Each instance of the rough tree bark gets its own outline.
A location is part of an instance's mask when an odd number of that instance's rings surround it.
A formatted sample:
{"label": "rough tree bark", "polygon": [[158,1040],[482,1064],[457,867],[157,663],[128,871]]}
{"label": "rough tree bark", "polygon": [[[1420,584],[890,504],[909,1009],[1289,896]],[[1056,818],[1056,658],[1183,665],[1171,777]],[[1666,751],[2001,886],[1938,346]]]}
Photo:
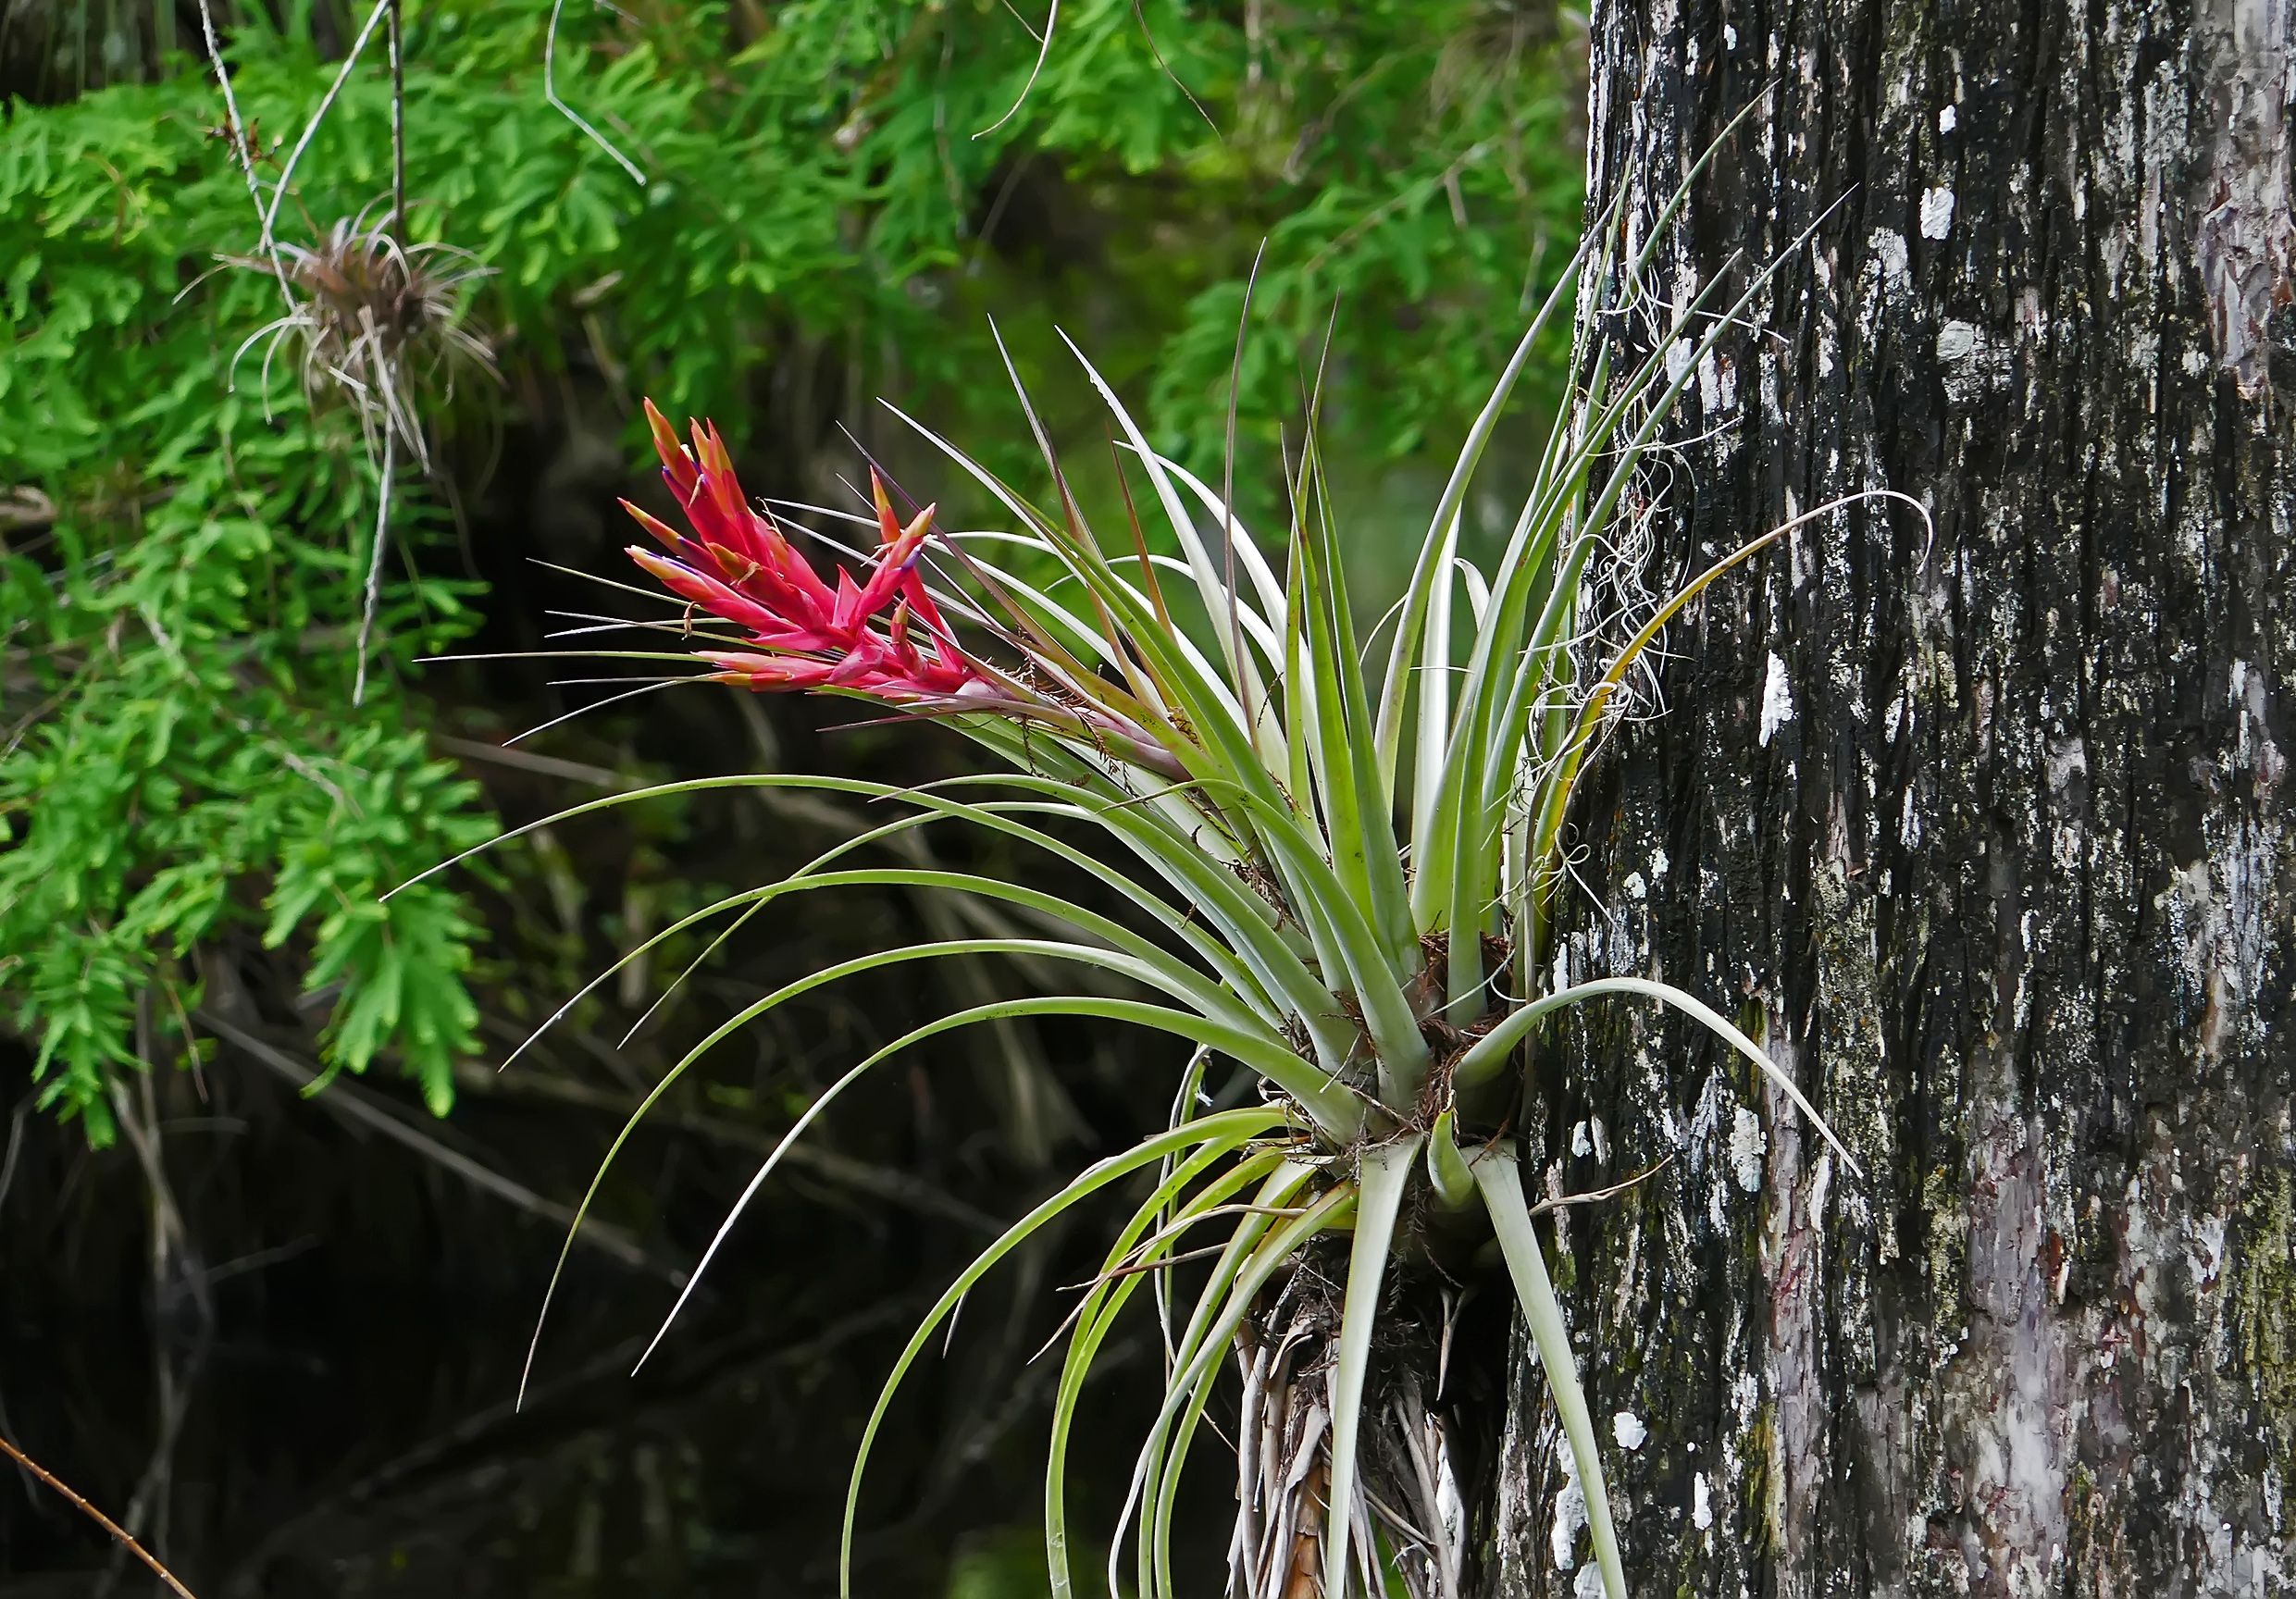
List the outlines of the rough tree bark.
{"label": "rough tree bark", "polygon": [[[1606,906],[1570,941],[1572,974],[1653,972],[1748,1012],[1869,1170],[1854,1181],[1783,1104],[1690,1035],[1635,1017],[1586,1040],[1546,1119],[1553,1184],[1584,1190],[1671,1151],[1670,1168],[1607,1210],[1568,1212],[1574,1326],[1607,1428],[1637,1594],[2248,1595],[2296,1593],[2296,1270],[2291,1197],[2296,874],[2288,762],[2296,662],[2296,231],[2290,216],[2296,61],[2289,0],[2030,0],[1917,7],[1868,0],[1606,1],[1594,19],[1592,188],[1627,184],[1638,229],[1731,114],[1752,105],[1659,252],[1660,301],[1744,258],[1787,261],[1756,328],[1734,333],[1692,385],[1672,496],[1654,525],[1661,567],[1678,573],[1798,510],[1858,489],[1900,489],[1932,511],[1837,515],[1712,595],[1672,636],[1664,716],[1623,737],[1580,837]],[[1597,1593],[1534,1370],[1518,1368],[1494,1536],[1499,1593]]]}

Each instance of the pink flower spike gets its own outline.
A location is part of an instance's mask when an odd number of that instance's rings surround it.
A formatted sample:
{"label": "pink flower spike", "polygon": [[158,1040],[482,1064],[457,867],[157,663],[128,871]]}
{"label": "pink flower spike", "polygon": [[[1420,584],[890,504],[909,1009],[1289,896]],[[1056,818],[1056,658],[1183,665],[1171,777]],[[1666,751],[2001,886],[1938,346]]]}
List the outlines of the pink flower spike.
{"label": "pink flower spike", "polygon": [[[840,568],[827,580],[743,494],[721,434],[708,424],[693,424],[690,447],[680,443],[651,403],[646,411],[668,485],[693,531],[682,536],[633,505],[627,507],[642,527],[671,552],[668,558],[634,546],[630,555],[674,594],[747,631],[755,651],[701,651],[722,680],[758,689],[842,688],[895,702],[948,700],[986,688],[980,670],[960,648],[915,569],[936,513],[928,506],[904,528],[894,516],[884,481],[873,472],[872,496],[878,513],[880,544],[857,573]],[[932,638],[930,654],[920,649],[920,626]]]}
{"label": "pink flower spike", "polygon": [[881,544],[890,545],[899,535],[900,525],[889,498],[887,483],[881,472],[873,465],[870,470],[871,498],[879,521]]}
{"label": "pink flower spike", "polygon": [[676,431],[649,398],[643,403],[650,431],[665,477],[681,503],[692,495],[696,472],[694,463],[679,441]]}

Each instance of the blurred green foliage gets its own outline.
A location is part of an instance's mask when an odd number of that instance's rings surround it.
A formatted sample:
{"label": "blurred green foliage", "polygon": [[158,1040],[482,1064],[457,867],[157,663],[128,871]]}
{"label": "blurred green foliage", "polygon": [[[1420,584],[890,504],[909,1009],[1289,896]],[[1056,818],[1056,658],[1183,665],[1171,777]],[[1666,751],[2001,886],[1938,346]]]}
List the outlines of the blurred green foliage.
{"label": "blurred green foliage", "polygon": [[[1247,278],[1265,241],[1240,367],[1240,428],[1264,449],[1291,418],[1337,306],[1326,403],[1329,452],[1358,464],[1396,460],[1456,434],[1572,242],[1580,207],[1576,24],[1548,6],[1486,0],[1368,0],[1346,6],[1069,0],[1046,51],[1003,0],[806,0],[565,9],[553,46],[556,91],[647,179],[641,186],[543,94],[547,5],[408,0],[404,105],[410,234],[467,251],[490,270],[465,309],[513,378],[592,363],[629,408],[646,391],[750,444],[761,378],[796,341],[830,342],[866,395],[886,392],[993,464],[1027,459],[987,317],[1000,317],[1023,377],[1054,383],[1055,319],[1137,398],[1177,455],[1218,465]],[[218,261],[254,253],[257,217],[195,30],[175,25],[55,67],[49,85],[112,81],[54,105],[9,104],[0,131],[0,1017],[36,1049],[44,1098],[105,1139],[119,1069],[188,1058],[201,994],[233,970],[215,951],[261,947],[323,1010],[329,1068],[394,1063],[444,1110],[455,1060],[475,1051],[476,914],[446,886],[379,893],[493,830],[475,790],[431,750],[407,665],[475,628],[487,596],[455,576],[439,478],[400,473],[366,701],[351,698],[378,484],[371,452],[338,388],[256,338],[281,308],[270,274]],[[274,13],[219,7],[233,87],[272,180],[337,69],[321,49],[362,22],[294,0]],[[280,211],[280,237],[308,242],[389,192],[391,94],[379,38],[321,123]],[[426,397],[434,439],[500,422],[521,388]],[[68,51],[68,15],[43,37]]]}

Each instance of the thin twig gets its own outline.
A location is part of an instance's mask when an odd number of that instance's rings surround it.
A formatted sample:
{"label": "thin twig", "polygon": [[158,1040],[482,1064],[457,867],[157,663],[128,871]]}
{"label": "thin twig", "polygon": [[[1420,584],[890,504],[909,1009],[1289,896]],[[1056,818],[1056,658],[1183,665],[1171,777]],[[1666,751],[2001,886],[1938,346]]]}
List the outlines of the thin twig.
{"label": "thin twig", "polygon": [[1217,123],[1197,96],[1166,61],[1150,28],[1146,14],[1144,0],[1134,0],[1135,16],[1158,67],[1163,74],[1182,93],[1218,139],[1224,144],[1225,139]]}
{"label": "thin twig", "polygon": [[[122,1522],[140,1527],[157,1543],[165,1542],[175,1454],[199,1367],[204,1364],[213,1319],[205,1274],[193,1265],[186,1285],[196,1308],[199,1336],[191,1345],[181,1370],[175,1359],[180,1339],[155,1340],[152,1348],[157,1432],[151,1457],[129,1500]],[[188,1229],[167,1172],[163,1134],[150,1070],[135,1073],[132,1089],[115,1082],[111,1094],[118,1122],[143,1169],[150,1204],[149,1267],[155,1304],[168,1304],[180,1265],[191,1256]],[[151,1032],[151,989],[147,986],[137,1001],[136,1045],[139,1059],[152,1062],[157,1054]],[[95,1591],[95,1599],[108,1599],[124,1562],[123,1550]]]}
{"label": "thin twig", "polygon": [[379,605],[381,570],[388,539],[388,516],[391,503],[396,433],[388,424],[382,430],[382,453],[378,476],[379,498],[376,525],[365,589],[362,615],[356,647],[357,663],[354,680],[354,707],[363,706],[366,680],[369,646]]}
{"label": "thin twig", "polygon": [[[254,171],[255,152],[239,111],[230,75],[222,56],[209,0],[199,0],[204,38],[225,105],[227,126],[249,188],[251,198],[259,217],[265,215],[260,181]],[[276,248],[266,252],[283,297],[291,309],[295,303]]]}
{"label": "thin twig", "polygon": [[1012,119],[1018,114],[1041,73],[1048,58],[1059,16],[1059,0],[1051,0],[1044,31],[1036,37],[1040,47],[1028,76],[1011,106],[995,122],[973,135],[975,140],[993,134]]}
{"label": "thin twig", "polygon": [[406,211],[403,0],[390,0],[389,23],[387,37],[391,84],[391,124],[393,153],[393,205],[387,232],[394,239],[403,238]]}
{"label": "thin twig", "polygon": [[25,1124],[33,1104],[33,1096],[28,1093],[16,1106],[10,1117],[9,1134],[4,1156],[0,1156],[0,1203],[4,1203],[12,1184]]}
{"label": "thin twig", "polygon": [[431,743],[442,751],[512,768],[588,784],[613,790],[622,790],[633,787],[627,775],[605,767],[508,748],[483,741],[441,735],[433,737]]}
{"label": "thin twig", "polygon": [[[319,1105],[417,1152],[480,1189],[517,1208],[563,1226],[573,1223],[575,1211],[546,1197],[400,1119],[384,1102],[373,1102],[354,1084],[337,1081],[318,1101]],[[321,1072],[211,1011],[201,1010],[197,1019],[215,1034],[298,1087],[309,1091],[321,1081]],[[650,1254],[622,1228],[590,1219],[574,1238],[628,1266],[682,1283],[684,1272]]]}
{"label": "thin twig", "polygon": [[1621,1182],[1601,1189],[1575,1194],[1545,1201],[1529,1208],[1529,1215],[1535,1216],[1574,1205],[1595,1202],[1617,1196],[1650,1178],[1672,1163],[1675,1157],[1670,1154],[1655,1165]]}
{"label": "thin twig", "polygon": [[554,55],[555,36],[565,0],[553,0],[545,40],[543,79],[546,100],[600,148],[612,157],[639,186],[645,187],[649,180],[644,172],[601,134],[598,130],[559,96],[554,86]]}
{"label": "thin twig", "polygon": [[120,1545],[154,1572],[180,1599],[196,1599],[196,1595],[118,1524],[29,1456],[5,1436],[0,1434],[0,1450],[105,1530]]}
{"label": "thin twig", "polygon": [[294,169],[341,92],[374,31],[386,15],[393,0],[379,0],[354,42],[337,75],[305,125],[279,175],[262,216],[259,249],[276,254],[274,229],[277,212],[292,180]]}
{"label": "thin twig", "polygon": [[[795,1171],[831,1184],[873,1196],[923,1213],[958,1223],[969,1231],[994,1237],[1005,1223],[911,1173],[801,1145],[790,1147],[784,1159]],[[633,1097],[576,1081],[540,1074],[504,1076],[480,1066],[457,1070],[457,1091],[499,1098],[536,1100],[627,1118],[639,1105]],[[718,1117],[655,1109],[651,1120],[664,1129],[687,1132],[737,1147],[769,1152],[780,1140],[768,1133]]]}

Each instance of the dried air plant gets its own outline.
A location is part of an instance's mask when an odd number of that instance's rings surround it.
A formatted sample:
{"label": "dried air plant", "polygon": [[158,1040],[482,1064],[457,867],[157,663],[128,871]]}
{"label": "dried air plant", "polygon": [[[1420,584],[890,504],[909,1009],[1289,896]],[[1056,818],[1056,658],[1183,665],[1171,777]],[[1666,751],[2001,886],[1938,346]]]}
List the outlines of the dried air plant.
{"label": "dried air plant", "polygon": [[[371,221],[372,205],[354,217],[340,219],[311,245],[275,240],[267,255],[225,257],[226,264],[277,277],[286,297],[285,312],[247,337],[233,356],[233,369],[255,344],[266,343],[262,375],[267,398],[272,363],[284,344],[299,345],[301,386],[314,409],[337,399],[348,404],[358,422],[379,479],[377,519],[369,550],[353,700],[363,704],[369,644],[378,605],[396,465],[403,457],[428,470],[426,410],[451,401],[457,375],[471,368],[497,378],[491,347],[465,316],[466,286],[491,272],[465,251],[439,242],[406,243]],[[402,220],[404,207],[393,197],[389,217]]]}
{"label": "dried air plant", "polygon": [[[457,374],[473,369],[496,377],[491,347],[465,316],[465,289],[490,272],[465,251],[440,242],[403,243],[369,221],[371,207],[354,217],[340,219],[313,245],[279,242],[279,267],[294,296],[286,311],[242,341],[233,366],[258,343],[266,343],[265,378],[282,345],[300,345],[302,388],[316,405],[336,395],[351,404],[372,452],[388,440],[418,465],[428,466],[428,450],[422,420],[427,406],[451,401]],[[228,256],[229,264],[269,274],[274,265],[265,257]]]}

